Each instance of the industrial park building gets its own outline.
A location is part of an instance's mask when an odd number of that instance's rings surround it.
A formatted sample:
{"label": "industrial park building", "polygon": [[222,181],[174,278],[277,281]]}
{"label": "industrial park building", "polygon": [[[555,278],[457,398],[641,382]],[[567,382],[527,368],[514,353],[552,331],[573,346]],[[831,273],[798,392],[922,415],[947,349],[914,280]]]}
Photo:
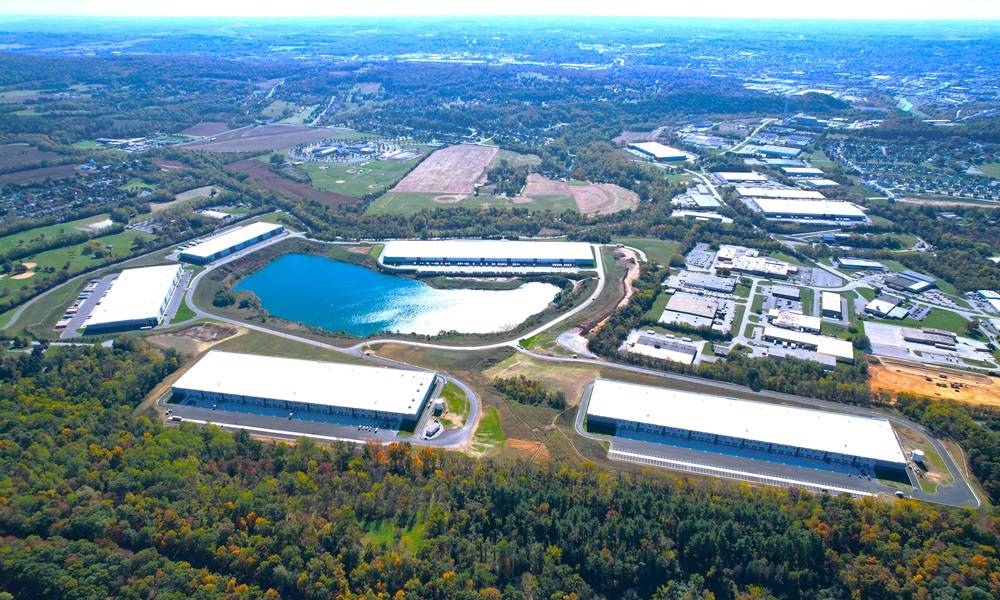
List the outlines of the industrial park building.
{"label": "industrial park building", "polygon": [[387,242],[379,259],[383,265],[398,268],[428,266],[467,267],[482,267],[492,269],[506,267],[591,268],[597,264],[590,244],[579,242],[538,242],[495,240],[460,240],[420,241],[400,240]]}
{"label": "industrial park building", "polygon": [[841,296],[835,292],[823,291],[821,294],[821,309],[823,317],[835,318],[839,319],[842,318],[842,303]]}
{"label": "industrial park building", "polygon": [[206,264],[267,239],[277,236],[284,230],[282,225],[263,222],[257,222],[232,229],[218,235],[211,237],[196,245],[180,252],[178,256],[182,260],[198,264]]}
{"label": "industrial park building", "polygon": [[638,142],[628,144],[629,148],[639,153],[656,161],[669,162],[679,162],[687,160],[689,157],[686,152],[667,146],[657,142]]}
{"label": "industrial park building", "polygon": [[854,351],[851,342],[830,336],[821,335],[769,325],[765,325],[763,332],[763,339],[772,343],[801,348],[831,357],[840,362],[850,363],[854,361]]}
{"label": "industrial park building", "polygon": [[87,334],[154,327],[161,322],[176,288],[183,275],[183,268],[179,265],[165,265],[124,270],[112,283],[110,288],[85,321],[84,326]]}
{"label": "industrial park building", "polygon": [[436,374],[432,372],[357,365],[215,351],[211,351],[172,385],[173,402],[231,403],[248,410],[302,412],[349,424],[368,423],[387,428],[414,426],[433,391]]}
{"label": "industrial park building", "polygon": [[824,195],[818,191],[784,187],[780,188],[751,186],[737,186],[736,191],[742,197],[777,199],[808,200],[821,200],[826,199]]}
{"label": "industrial park building", "polygon": [[907,461],[895,433],[887,420],[736,399],[601,379],[597,379],[593,385],[587,412],[587,425],[590,430],[622,436],[662,436],[667,444],[673,439],[718,445],[721,451],[728,447],[804,459],[818,466],[835,463],[870,469],[877,468],[895,472],[905,472]]}
{"label": "industrial park building", "polygon": [[819,220],[862,222],[866,220],[866,214],[852,203],[839,201],[821,200],[803,200],[772,198],[752,198],[752,207],[762,213],[766,218],[776,219]]}

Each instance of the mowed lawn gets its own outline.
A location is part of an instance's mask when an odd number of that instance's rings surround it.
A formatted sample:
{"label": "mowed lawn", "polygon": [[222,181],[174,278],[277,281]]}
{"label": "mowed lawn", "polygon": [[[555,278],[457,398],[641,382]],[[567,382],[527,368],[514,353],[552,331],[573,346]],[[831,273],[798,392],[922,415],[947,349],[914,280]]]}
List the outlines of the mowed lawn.
{"label": "mowed lawn", "polygon": [[672,240],[664,240],[653,238],[631,237],[617,237],[612,239],[612,243],[620,243],[637,249],[643,251],[646,255],[648,260],[657,262],[663,265],[668,265],[670,257],[678,253],[679,242]]}
{"label": "mowed lawn", "polygon": [[110,216],[106,213],[71,221],[34,228],[5,236],[0,238],[0,256],[21,246],[28,244],[33,240],[44,238],[52,239],[64,234],[80,233],[79,227],[105,220]]}
{"label": "mowed lawn", "polygon": [[389,188],[416,166],[419,162],[416,158],[406,161],[377,160],[365,163],[304,163],[299,166],[309,175],[312,186],[319,190],[339,193],[358,198],[383,188]]}
{"label": "mowed lawn", "polygon": [[[95,260],[92,255],[82,255],[83,243],[80,244],[41,252],[21,260],[21,262],[38,264],[31,270],[37,273],[33,277],[22,279],[14,279],[9,275],[0,279],[0,290],[16,290],[34,284],[47,278],[52,275],[43,271],[49,267],[56,272],[62,270],[63,266],[68,264],[70,273],[79,273],[99,266],[105,259]],[[137,238],[150,239],[154,236],[135,230],[129,230],[115,234],[94,239],[111,249],[111,254],[116,258],[125,258],[132,254],[132,245]]]}

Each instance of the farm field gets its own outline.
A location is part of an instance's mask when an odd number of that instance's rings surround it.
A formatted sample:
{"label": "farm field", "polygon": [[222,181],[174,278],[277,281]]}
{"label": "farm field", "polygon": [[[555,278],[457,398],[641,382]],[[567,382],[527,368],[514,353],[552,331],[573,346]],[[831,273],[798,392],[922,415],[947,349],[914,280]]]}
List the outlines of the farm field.
{"label": "farm field", "polygon": [[149,203],[150,211],[154,214],[199,198],[210,198],[213,190],[219,195],[223,190],[215,186],[203,186],[177,193],[172,201],[161,203]]}
{"label": "farm field", "polygon": [[0,170],[6,170],[35,164],[42,161],[63,158],[63,156],[53,152],[40,150],[26,143],[0,144]]}
{"label": "farm field", "polygon": [[538,197],[567,197],[572,198],[579,212],[586,215],[607,214],[633,208],[638,205],[639,198],[635,193],[614,184],[598,184],[586,182],[570,182],[551,180],[537,174],[530,174],[521,196],[531,199]]}
{"label": "farm field", "polygon": [[79,173],[75,164],[69,164],[16,171],[4,174],[0,174],[0,185],[15,184],[24,184],[42,181],[49,179],[65,179],[75,176]]}
{"label": "farm field", "polygon": [[387,192],[369,205],[366,212],[370,214],[414,214],[423,210],[429,210],[437,208],[479,208],[498,207],[502,208],[515,207],[536,211],[551,210],[555,212],[562,212],[566,210],[575,210],[575,204],[570,197],[540,197],[524,203],[523,199],[494,196],[473,196],[462,194],[421,193],[401,192]]}
{"label": "farm field", "polygon": [[509,166],[516,168],[524,166],[535,167],[541,164],[541,158],[533,154],[524,154],[504,149],[500,149],[487,166],[491,169],[498,166],[505,160]]}
{"label": "farm field", "polygon": [[[893,395],[903,392],[908,392],[934,398],[953,400],[975,405],[996,408],[1000,407],[1000,380],[986,375],[939,368],[924,368],[907,363],[903,363],[880,358],[878,364],[869,364],[870,386],[873,392],[883,391]],[[951,387],[952,382],[962,384],[958,389]],[[941,373],[947,374],[947,378],[940,377]]]}
{"label": "farm field", "polygon": [[88,225],[109,219],[109,214],[105,213],[80,219],[34,228],[0,237],[0,256],[23,245],[33,241],[45,238],[54,238],[60,235],[76,233]]}
{"label": "farm field", "polygon": [[[7,289],[16,290],[50,277],[44,270],[51,269],[58,273],[66,264],[70,273],[81,272],[100,262],[91,255],[85,255],[80,252],[84,245],[80,244],[46,251],[24,258],[20,262],[30,266],[28,273],[33,273],[33,275],[16,279],[9,275],[0,279],[0,291]],[[93,238],[111,250],[111,255],[117,258],[123,258],[131,254],[132,243],[138,238],[151,239],[151,235],[135,230],[128,230],[116,234]]]}
{"label": "farm field", "polygon": [[261,152],[285,149],[299,144],[317,141],[328,138],[341,136],[351,130],[330,128],[317,128],[289,125],[264,125],[228,131],[208,139],[196,141],[183,146],[188,149],[214,152]]}
{"label": "farm field", "polygon": [[358,199],[344,194],[320,190],[310,185],[297,182],[277,174],[270,170],[267,165],[254,157],[226,165],[226,170],[247,174],[253,182],[265,188],[299,198],[314,200],[328,206],[333,207],[356,203]]}
{"label": "farm field", "polygon": [[229,130],[228,124],[222,122],[200,122],[179,132],[180,135],[195,136],[212,136],[221,134]]}
{"label": "farm field", "polygon": [[298,166],[308,174],[312,185],[319,190],[339,193],[358,198],[392,185],[405,175],[418,164],[418,158],[405,161],[379,160],[363,163],[304,163]]}
{"label": "farm field", "polygon": [[486,169],[498,152],[498,148],[494,147],[461,144],[437,150],[425,159],[393,188],[393,192],[411,192],[467,195],[473,193],[476,184],[483,180]]}

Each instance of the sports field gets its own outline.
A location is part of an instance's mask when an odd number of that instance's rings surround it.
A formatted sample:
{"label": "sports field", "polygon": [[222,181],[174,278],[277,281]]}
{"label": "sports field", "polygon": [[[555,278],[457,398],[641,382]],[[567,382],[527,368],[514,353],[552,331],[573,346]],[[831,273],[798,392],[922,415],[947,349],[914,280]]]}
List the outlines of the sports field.
{"label": "sports field", "polygon": [[461,144],[440,149],[431,154],[393,188],[393,192],[407,192],[453,194],[472,194],[476,184],[483,181],[486,169],[498,152],[497,147]]}

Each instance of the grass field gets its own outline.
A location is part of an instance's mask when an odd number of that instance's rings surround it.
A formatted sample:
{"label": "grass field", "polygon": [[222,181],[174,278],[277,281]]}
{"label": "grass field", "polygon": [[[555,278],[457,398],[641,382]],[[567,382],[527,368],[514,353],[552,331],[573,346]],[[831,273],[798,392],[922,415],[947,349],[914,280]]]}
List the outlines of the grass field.
{"label": "grass field", "polygon": [[978,166],[981,171],[987,176],[996,179],[1000,179],[1000,162],[996,162],[992,163],[985,163]]}
{"label": "grass field", "polygon": [[368,194],[393,185],[419,163],[415,158],[407,161],[378,160],[365,163],[346,164],[342,163],[304,163],[298,166],[309,175],[311,184],[319,190],[335,192],[358,198]]}
{"label": "grass field", "polygon": [[473,438],[473,447],[479,452],[485,452],[497,450],[502,447],[506,439],[506,437],[501,426],[499,413],[495,407],[490,406],[485,408],[481,417]]}
{"label": "grass field", "polygon": [[[31,285],[48,278],[50,274],[43,272],[47,269],[52,269],[57,272],[63,269],[64,265],[68,265],[69,273],[78,273],[93,267],[98,261],[91,255],[85,255],[81,253],[82,245],[75,245],[42,252],[25,258],[22,262],[30,262],[38,264],[32,270],[36,272],[35,276],[24,279],[13,279],[9,276],[0,279],[0,290],[8,289],[15,290]],[[153,238],[148,234],[134,230],[128,230],[116,234],[94,238],[103,245],[110,249],[111,255],[117,258],[123,258],[132,253],[132,244],[137,238],[148,239]]]}
{"label": "grass field", "polygon": [[171,320],[171,324],[180,323],[194,318],[197,315],[187,306],[186,300],[182,299],[173,319]]}
{"label": "grass field", "polygon": [[30,229],[20,232],[0,237],[0,256],[34,240],[45,238],[54,238],[62,234],[78,233],[80,227],[105,220],[110,216],[106,213],[80,219]]}
{"label": "grass field", "polygon": [[648,260],[657,262],[663,265],[668,265],[670,257],[678,253],[679,242],[672,240],[664,240],[653,238],[631,237],[612,238],[612,243],[619,243],[636,248],[642,251],[646,254]]}
{"label": "grass field", "polygon": [[475,197],[434,193],[414,192],[387,192],[369,205],[366,212],[370,214],[391,214],[404,215],[415,214],[423,210],[432,210],[438,208],[477,208],[498,207],[503,208],[514,207],[537,211],[552,210],[556,212],[567,210],[577,210],[573,198],[562,196],[546,196],[535,198],[533,202],[515,203],[508,198],[495,196],[481,196]]}
{"label": "grass field", "polygon": [[947,310],[936,308],[932,308],[930,313],[923,321],[919,321],[909,318],[898,320],[893,319],[887,320],[873,319],[871,320],[905,327],[922,328],[934,328],[941,329],[965,336],[965,324],[967,320],[963,317],[953,312]]}
{"label": "grass field", "polygon": [[522,154],[508,150],[500,149],[489,164],[488,169],[498,166],[505,160],[509,166],[516,168],[524,166],[535,167],[541,164],[541,158],[532,154]]}
{"label": "grass field", "polygon": [[250,331],[245,334],[220,343],[216,348],[222,350],[254,354],[261,354],[308,360],[317,360],[353,364],[371,364],[360,358],[324,348],[256,331]]}
{"label": "grass field", "polygon": [[644,318],[651,320],[658,320],[663,313],[671,295],[664,293],[659,293],[649,311],[648,310]]}

